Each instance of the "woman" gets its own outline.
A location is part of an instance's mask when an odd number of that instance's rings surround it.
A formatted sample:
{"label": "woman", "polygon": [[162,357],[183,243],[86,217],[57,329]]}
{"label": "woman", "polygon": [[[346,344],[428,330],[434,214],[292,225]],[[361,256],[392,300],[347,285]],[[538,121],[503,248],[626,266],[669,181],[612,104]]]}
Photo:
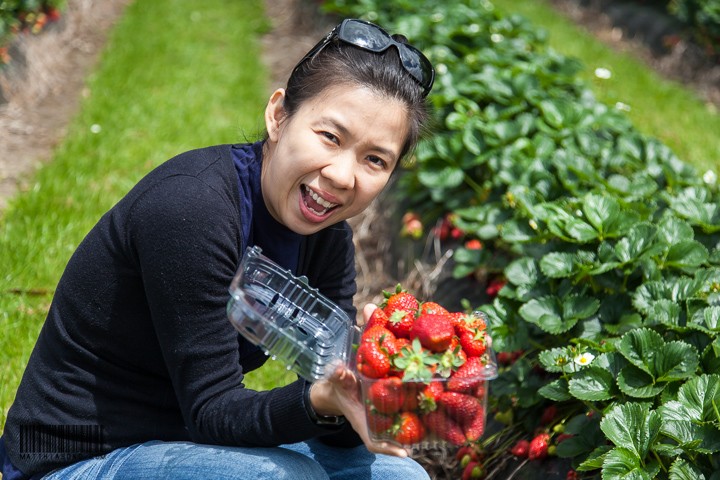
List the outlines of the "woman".
{"label": "woman", "polygon": [[[68,263],[8,416],[0,447],[4,479],[129,478],[427,478],[427,474],[399,446],[373,443],[369,437],[354,375],[341,367],[329,380],[311,384],[301,379],[284,387],[261,393],[244,388],[242,375],[261,366],[267,358],[259,349],[237,335],[226,316],[228,288],[247,246],[260,245],[264,254],[308,281],[355,318],[352,300],[356,288],[351,230],[345,220],[363,211],[381,191],[399,162],[414,147],[428,117],[426,98],[435,76],[429,61],[400,36],[391,36],[376,25],[348,18],[330,32],[296,65],[285,88],[273,92],[265,109],[266,140],[252,144],[215,146],[181,154],[152,171],[93,227]],[[363,312],[367,320],[374,306],[367,306]]]}

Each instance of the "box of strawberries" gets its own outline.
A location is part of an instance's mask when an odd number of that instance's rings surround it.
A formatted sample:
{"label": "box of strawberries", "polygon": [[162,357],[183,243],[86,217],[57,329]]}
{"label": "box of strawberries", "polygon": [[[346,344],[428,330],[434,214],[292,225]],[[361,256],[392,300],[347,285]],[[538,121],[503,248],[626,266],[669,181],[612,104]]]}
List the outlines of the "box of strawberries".
{"label": "box of strawberries", "polygon": [[374,440],[391,442],[408,447],[425,447],[446,443],[457,445],[476,440],[483,435],[485,426],[488,381],[497,377],[497,364],[489,342],[485,315],[478,311],[469,314],[462,312],[450,312],[437,303],[429,301],[422,302],[398,286],[394,292],[385,292],[386,300],[374,312],[364,327],[353,358],[354,366],[360,380],[369,430]]}

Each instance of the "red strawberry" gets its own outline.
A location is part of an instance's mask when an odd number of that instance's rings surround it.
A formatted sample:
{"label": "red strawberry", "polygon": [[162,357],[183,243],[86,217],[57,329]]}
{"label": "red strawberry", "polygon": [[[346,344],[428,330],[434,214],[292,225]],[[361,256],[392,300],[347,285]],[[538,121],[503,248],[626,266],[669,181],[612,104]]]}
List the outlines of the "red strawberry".
{"label": "red strawberry", "polygon": [[479,356],[483,355],[485,353],[487,345],[485,331],[477,329],[474,332],[467,330],[462,331],[459,335],[459,341],[462,346],[462,348],[468,357]]}
{"label": "red strawberry", "polygon": [[566,475],[566,480],[577,480],[580,478],[579,477],[576,471],[571,469],[571,470],[568,471]]}
{"label": "red strawberry", "polygon": [[422,346],[433,352],[442,352],[448,349],[454,335],[454,329],[451,321],[446,315],[428,314],[423,314],[416,319],[409,333],[410,339],[418,338]]}
{"label": "red strawberry", "polygon": [[440,438],[456,445],[461,445],[465,443],[465,436],[461,428],[441,410],[438,409],[425,415],[423,419],[425,425],[428,430],[434,433]]}
{"label": "red strawberry", "polygon": [[405,395],[403,387],[403,383],[398,377],[390,377],[377,380],[371,385],[368,391],[368,399],[378,412],[388,414],[396,413],[400,410],[405,400]]}
{"label": "red strawberry", "polygon": [[472,442],[476,441],[481,438],[484,432],[485,426],[485,414],[484,409],[481,404],[480,409],[472,420],[469,424],[464,426],[463,430],[467,440]]}
{"label": "red strawberry", "polygon": [[365,327],[365,331],[373,326],[379,325],[377,326],[387,327],[388,317],[386,313],[380,308],[376,308],[371,315]]}
{"label": "red strawberry", "polygon": [[418,302],[413,295],[403,290],[398,283],[395,293],[383,292],[387,299],[383,305],[383,309],[389,318],[388,327],[397,337],[402,337],[409,338],[409,333],[412,327],[419,306]]}
{"label": "red strawberry", "polygon": [[548,453],[548,449],[550,440],[550,435],[547,433],[540,433],[531,440],[529,445],[528,454],[528,459],[531,460],[542,459],[546,457]]}
{"label": "red strawberry", "polygon": [[487,326],[483,312],[475,312],[471,314],[468,314],[460,312],[455,312],[450,314],[451,317],[456,328],[458,335],[465,329],[472,331],[479,330],[485,330]]}
{"label": "red strawberry", "polygon": [[421,304],[419,314],[421,315],[426,314],[449,315],[449,312],[443,307],[437,303],[432,301],[428,301]]}
{"label": "red strawberry", "polygon": [[448,379],[447,386],[447,390],[463,393],[470,393],[476,389],[483,380],[482,374],[485,369],[484,361],[479,357],[471,357]]}
{"label": "red strawberry", "polygon": [[456,392],[446,391],[441,394],[438,399],[438,403],[442,407],[449,417],[462,426],[470,424],[475,418],[481,410],[482,404],[474,397]]}
{"label": "red strawberry", "polygon": [[399,417],[398,421],[394,426],[394,431],[393,438],[399,443],[403,445],[410,445],[420,442],[425,437],[425,429],[420,419],[417,414],[410,412],[402,412]]}
{"label": "red strawberry", "polygon": [[479,479],[483,477],[483,470],[481,465],[476,461],[471,461],[464,467],[462,475],[461,480],[470,480]]}
{"label": "red strawberry", "polygon": [[389,355],[380,347],[378,343],[372,342],[362,342],[358,348],[356,356],[357,362],[357,370],[363,375],[370,378],[381,378],[387,376],[390,371],[391,365]]}
{"label": "red strawberry", "polygon": [[551,423],[554,419],[557,414],[557,407],[554,405],[550,405],[545,408],[541,416],[540,421],[540,425],[547,425]]}
{"label": "red strawberry", "polygon": [[404,395],[405,399],[401,409],[403,411],[417,411],[419,407],[419,389],[421,388],[421,384],[418,384],[414,382],[403,382],[404,386]]}
{"label": "red strawberry", "polygon": [[517,457],[523,458],[527,457],[530,443],[527,439],[521,439],[516,442],[516,444],[511,448],[510,453]]}
{"label": "red strawberry", "polygon": [[398,350],[395,335],[388,329],[378,325],[369,328],[364,331],[361,337],[361,343],[365,343],[369,342],[376,343],[387,352],[388,356],[397,354]]}
{"label": "red strawberry", "polygon": [[443,382],[437,381],[432,381],[419,393],[419,407],[422,412],[426,413],[435,410],[437,407],[437,402],[439,397],[444,391],[444,387]]}
{"label": "red strawberry", "polygon": [[382,434],[388,432],[394,424],[394,417],[392,416],[383,414],[371,408],[366,408],[368,427],[370,431],[376,434]]}

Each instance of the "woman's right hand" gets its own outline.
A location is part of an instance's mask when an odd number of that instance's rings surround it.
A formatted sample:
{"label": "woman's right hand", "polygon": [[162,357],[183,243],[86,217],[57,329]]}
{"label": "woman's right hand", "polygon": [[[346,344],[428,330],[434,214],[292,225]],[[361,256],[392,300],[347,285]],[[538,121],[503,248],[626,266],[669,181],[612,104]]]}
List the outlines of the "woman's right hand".
{"label": "woman's right hand", "polygon": [[[360,382],[354,373],[344,365],[338,365],[328,378],[317,382],[311,386],[310,399],[312,406],[319,415],[343,415],[362,439],[369,451],[376,453],[404,457],[408,456],[407,450],[389,442],[376,442],[372,440],[367,424],[365,409],[362,400]],[[370,304],[363,309],[363,315],[366,322],[377,306]]]}

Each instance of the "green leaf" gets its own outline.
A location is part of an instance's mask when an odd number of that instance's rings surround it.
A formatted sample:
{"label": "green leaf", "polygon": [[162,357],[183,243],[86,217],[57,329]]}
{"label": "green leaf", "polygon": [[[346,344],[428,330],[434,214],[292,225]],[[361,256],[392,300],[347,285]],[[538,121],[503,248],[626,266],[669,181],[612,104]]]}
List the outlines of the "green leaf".
{"label": "green leaf", "polygon": [[527,321],[536,325],[545,331],[552,334],[558,334],[566,332],[576,324],[578,319],[576,318],[563,319],[563,312],[564,308],[560,298],[553,296],[547,296],[537,299],[533,299],[523,305],[519,311],[520,315]]}
{"label": "green leaf", "polygon": [[572,320],[580,320],[588,318],[593,315],[599,310],[600,302],[597,298],[581,295],[572,295],[564,298],[563,303],[563,317],[565,321]]}
{"label": "green leaf", "polygon": [[650,362],[656,351],[660,351],[664,345],[664,341],[660,335],[653,330],[643,328],[626,333],[621,339],[618,350],[629,362],[652,376]]}
{"label": "green leaf", "polygon": [[673,245],[686,240],[693,240],[694,236],[694,231],[691,225],[684,221],[673,216],[666,216],[661,221],[658,227],[658,235],[669,245]]}
{"label": "green leaf", "polygon": [[674,461],[669,470],[668,480],[705,480],[705,477],[700,470],[699,470],[682,458],[679,458]]}
{"label": "green leaf", "polygon": [[419,171],[417,175],[420,182],[428,188],[442,188],[449,189],[457,187],[462,184],[465,174],[463,170],[456,167],[447,166],[439,170],[428,170],[424,169]]}
{"label": "green leaf", "polygon": [[614,378],[610,372],[599,367],[592,365],[575,374],[569,381],[569,393],[577,399],[589,401],[600,401],[612,399],[614,392]]}
{"label": "green leaf", "polygon": [[706,247],[700,243],[694,240],[685,240],[671,246],[667,253],[665,260],[665,265],[681,268],[686,267],[696,267],[701,265],[707,261],[709,257],[709,253]]}
{"label": "green leaf", "polygon": [[653,444],[656,440],[660,431],[662,421],[659,413],[651,409],[649,405],[632,402],[615,406],[603,417],[600,427],[606,437],[616,445],[627,449],[639,459],[644,459]]}
{"label": "green leaf", "polygon": [[656,462],[643,466],[640,459],[631,450],[620,447],[616,447],[607,453],[603,458],[603,463],[602,476],[603,480],[651,480],[655,478],[660,468]]}
{"label": "green leaf", "polygon": [[620,239],[615,246],[615,253],[618,259],[624,263],[628,263],[640,257],[644,252],[648,250],[653,243],[658,229],[654,225],[646,223],[642,223],[635,226],[629,230],[627,236]]}
{"label": "green leaf", "polygon": [[606,454],[612,450],[612,447],[605,445],[603,445],[598,447],[589,454],[585,461],[584,461],[577,467],[576,471],[589,471],[601,468],[603,464],[604,460]]}
{"label": "green leaf", "polygon": [[524,257],[511,262],[505,269],[504,274],[509,283],[516,285],[534,285],[538,279],[537,267],[535,261],[530,257]]}
{"label": "green leaf", "polygon": [[690,378],[678,391],[678,400],[670,401],[660,406],[658,410],[663,420],[662,433],[671,438],[687,449],[693,449],[702,453],[712,453],[720,451],[720,431],[718,427],[718,414],[717,407],[720,403],[720,376],[715,374]]}
{"label": "green leaf", "polygon": [[570,400],[573,398],[568,391],[568,382],[563,378],[559,378],[547,384],[540,388],[538,393],[544,397],[557,402]]}
{"label": "green leaf", "polygon": [[545,275],[551,278],[564,278],[572,276],[575,272],[575,257],[572,253],[551,252],[543,257],[540,262],[540,268]]}
{"label": "green leaf", "polygon": [[539,107],[546,122],[554,128],[559,129],[563,127],[565,118],[563,114],[559,105],[549,100],[544,100],[540,102]]}
{"label": "green leaf", "polygon": [[622,369],[617,378],[617,382],[619,387],[622,392],[630,396],[638,398],[650,398],[660,394],[665,389],[666,383],[656,383],[650,374],[632,365],[628,365]]}
{"label": "green leaf", "polygon": [[623,212],[615,199],[609,196],[603,195],[587,194],[583,201],[583,211],[586,217],[596,230],[600,233],[602,237],[612,236],[616,236],[622,233],[635,223],[636,216],[628,212]]}
{"label": "green leaf", "polygon": [[680,341],[674,341],[665,344],[660,352],[655,355],[652,365],[652,372],[658,382],[666,382],[684,379],[693,376],[699,364],[699,357],[695,348],[687,343]]}

